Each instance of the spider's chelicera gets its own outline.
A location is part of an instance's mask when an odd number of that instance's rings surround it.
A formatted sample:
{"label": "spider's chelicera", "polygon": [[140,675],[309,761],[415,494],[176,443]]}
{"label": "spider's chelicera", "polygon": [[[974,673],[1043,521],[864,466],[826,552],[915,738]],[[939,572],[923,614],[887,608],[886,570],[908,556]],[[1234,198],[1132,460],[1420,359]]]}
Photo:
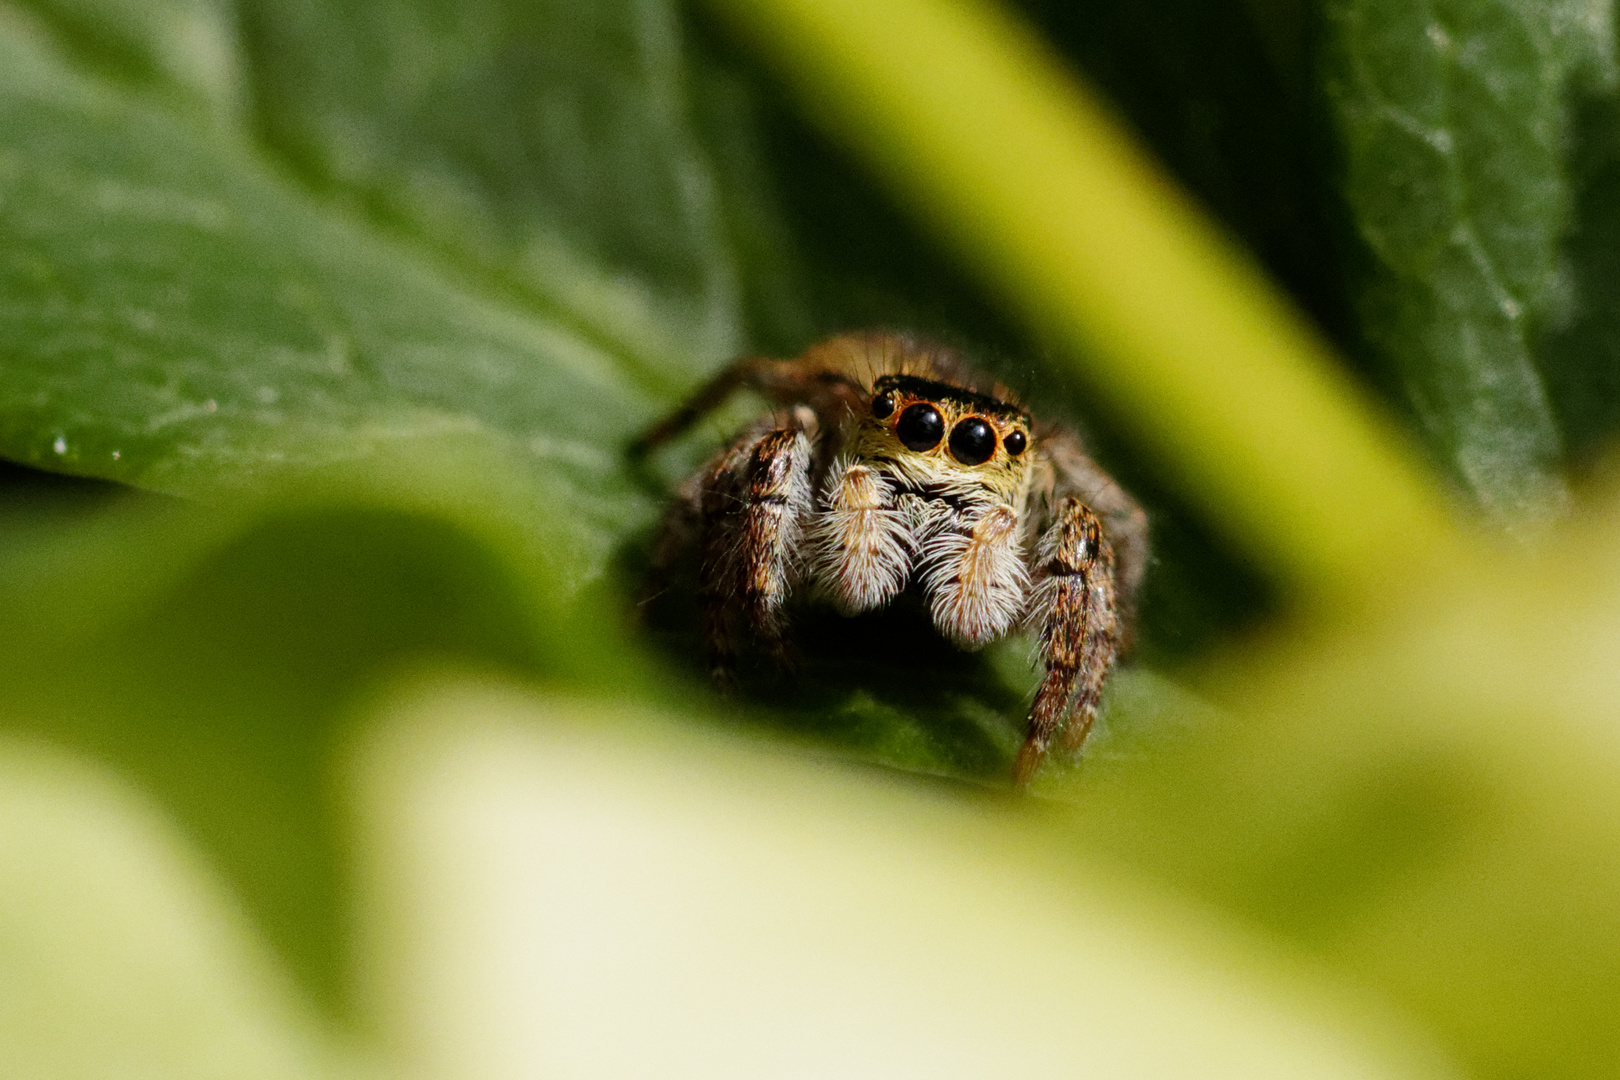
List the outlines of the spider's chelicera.
{"label": "spider's chelicera", "polygon": [[1053,424],[1038,425],[1004,388],[972,371],[953,353],[892,334],[837,336],[794,360],[746,359],[729,366],[636,444],[643,452],[675,436],[744,386],[776,405],[682,486],[662,523],[651,561],[655,580],[665,574],[689,545],[700,544],[705,626],[713,675],[722,686],[734,679],[736,622],[746,622],[766,649],[786,663],[784,606],[792,593],[804,589],[851,615],[882,607],[911,585],[922,591],[939,632],[963,649],[975,649],[1024,626],[1037,635],[1044,673],[1029,713],[1027,738],[1015,764],[1015,781],[1027,783],[1061,732],[1066,749],[1077,751],[1092,725],[1104,679],[1130,638],[1134,599],[1147,556],[1147,520],[1139,505],[1090,459],[1075,433]]}

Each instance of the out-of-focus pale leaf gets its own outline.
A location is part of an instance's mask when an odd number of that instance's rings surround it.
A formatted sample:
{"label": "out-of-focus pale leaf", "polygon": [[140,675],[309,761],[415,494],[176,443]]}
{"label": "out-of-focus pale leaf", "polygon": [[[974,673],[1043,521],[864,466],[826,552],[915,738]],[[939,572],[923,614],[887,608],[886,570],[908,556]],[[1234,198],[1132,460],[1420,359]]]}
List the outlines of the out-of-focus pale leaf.
{"label": "out-of-focus pale leaf", "polygon": [[1335,628],[1296,628],[1265,643],[1246,664],[1234,659],[1209,672],[1203,689],[1229,711],[1226,722],[1205,724],[1073,789],[1075,834],[1170,884],[1217,902],[1418,1014],[1479,1077],[1597,1080],[1620,1072],[1620,805],[1615,796],[1620,767],[1620,679],[1613,658],[1620,647],[1620,516],[1611,508],[1535,558],[1521,554],[1488,576],[1468,571],[1440,577],[1404,599],[1396,616]]}
{"label": "out-of-focus pale leaf", "polygon": [[0,738],[0,958],[0,1050],[6,1075],[33,1080],[323,1080],[341,1075],[330,1046],[224,891],[166,819],[106,771],[28,741]]}
{"label": "out-of-focus pale leaf", "polygon": [[526,501],[532,479],[518,465],[446,441],[387,475],[304,478],[294,490],[226,500],[206,509],[177,501],[116,506],[74,520],[66,537],[48,534],[0,548],[0,716],[6,731],[43,739],[106,763],[146,791],[207,854],[289,970],[324,1004],[337,1001],[343,935],[341,854],[329,817],[329,757],[352,699],[393,666],[421,657],[438,656],[574,683],[644,685],[648,672],[616,659],[615,623],[587,603],[578,619],[580,540],[553,508]]}
{"label": "out-of-focus pale leaf", "polygon": [[1614,27],[1609,0],[1525,4],[1506,0],[1452,0],[1424,5],[1388,0],[1334,0],[1322,7],[1323,81],[1341,148],[1343,194],[1369,261],[1358,295],[1361,331],[1424,427],[1432,445],[1486,509],[1504,521],[1544,518],[1566,506],[1562,433],[1536,353],[1537,336],[1550,320],[1566,319],[1580,282],[1572,282],[1560,248],[1575,208],[1568,165],[1577,95],[1583,90],[1614,86]]}
{"label": "out-of-focus pale leaf", "polygon": [[938,797],[877,777],[694,737],[654,715],[606,702],[528,695],[486,680],[417,681],[404,685],[351,750],[362,850],[365,996],[393,1058],[446,1080],[487,1080],[518,1075],[746,1077],[1068,1075],[1093,1077],[1412,1078],[1450,1074],[1386,1015],[1290,966],[1227,925],[1133,889],[1095,865],[1076,869],[1015,813]]}

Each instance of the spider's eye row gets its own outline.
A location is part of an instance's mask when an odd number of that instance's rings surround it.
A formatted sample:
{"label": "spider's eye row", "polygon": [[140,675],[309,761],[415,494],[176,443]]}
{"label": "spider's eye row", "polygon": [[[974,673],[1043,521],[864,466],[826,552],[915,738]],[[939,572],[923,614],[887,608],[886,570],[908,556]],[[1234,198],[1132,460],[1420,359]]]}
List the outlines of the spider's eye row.
{"label": "spider's eye row", "polygon": [[1003,441],[1008,454],[1015,457],[1019,455],[1027,448],[1027,437],[1022,430],[1014,429],[1007,434]]}
{"label": "spider's eye row", "polygon": [[877,396],[872,400],[870,408],[872,416],[880,420],[887,418],[894,411],[895,403],[893,395],[888,391]]}
{"label": "spider's eye row", "polygon": [[996,444],[996,432],[986,420],[979,417],[970,416],[958,422],[952,430],[948,446],[953,457],[963,464],[976,465],[986,462],[993,456]]}
{"label": "spider's eye row", "polygon": [[903,411],[895,427],[895,433],[903,445],[916,452],[927,451],[938,445],[944,434],[944,420],[936,407],[926,402],[919,402],[910,406]]}

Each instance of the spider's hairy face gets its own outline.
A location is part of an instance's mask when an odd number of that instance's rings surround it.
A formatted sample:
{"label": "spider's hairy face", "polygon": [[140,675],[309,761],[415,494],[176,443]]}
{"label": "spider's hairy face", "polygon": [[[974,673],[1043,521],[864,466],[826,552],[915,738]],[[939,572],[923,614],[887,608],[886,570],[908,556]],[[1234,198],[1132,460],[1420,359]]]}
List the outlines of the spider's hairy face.
{"label": "spider's hairy face", "polygon": [[950,383],[900,373],[878,377],[873,387],[868,409],[846,448],[854,459],[883,468],[905,487],[943,491],[1005,504],[1019,504],[1029,478],[1031,430],[1030,416],[1020,408]]}
{"label": "spider's hairy face", "polygon": [[1033,462],[1030,415],[1003,400],[929,374],[890,371],[873,378],[863,409],[844,431],[838,457],[825,480],[807,538],[811,575],[823,595],[848,614],[881,607],[913,581],[922,587],[939,630],[963,647],[975,648],[1008,632],[1025,609],[1029,582],[1024,537]]}

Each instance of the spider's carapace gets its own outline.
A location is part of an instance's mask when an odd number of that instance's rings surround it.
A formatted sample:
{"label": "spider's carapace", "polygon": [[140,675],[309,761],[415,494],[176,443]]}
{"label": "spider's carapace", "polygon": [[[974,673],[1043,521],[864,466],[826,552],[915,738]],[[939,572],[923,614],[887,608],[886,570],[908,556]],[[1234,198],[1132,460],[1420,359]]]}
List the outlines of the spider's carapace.
{"label": "spider's carapace", "polygon": [[909,585],[921,588],[938,631],[961,648],[975,649],[1023,626],[1035,633],[1045,671],[1029,713],[1027,738],[1015,765],[1015,782],[1027,783],[1060,734],[1067,749],[1077,751],[1092,726],[1104,680],[1131,635],[1134,599],[1147,558],[1147,519],[1139,505],[1090,459],[1076,435],[1058,425],[1037,423],[1005,388],[977,374],[953,352],[889,333],[836,336],[793,360],[744,359],[725,369],[636,445],[645,452],[681,432],[740,388],[752,388],[775,405],[681,487],[664,518],[653,552],[653,576],[661,579],[686,548],[700,544],[705,627],[712,673],[722,686],[734,679],[737,624],[746,623],[767,650],[786,662],[784,607],[791,594],[803,589],[852,615],[885,605]]}

